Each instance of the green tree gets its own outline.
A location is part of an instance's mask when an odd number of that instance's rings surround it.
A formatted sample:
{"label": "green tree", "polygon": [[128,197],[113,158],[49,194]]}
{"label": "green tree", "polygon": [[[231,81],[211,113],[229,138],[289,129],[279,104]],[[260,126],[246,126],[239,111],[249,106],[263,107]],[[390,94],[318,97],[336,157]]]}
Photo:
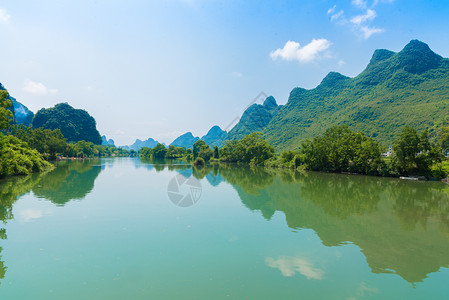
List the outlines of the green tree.
{"label": "green tree", "polygon": [[381,145],[370,138],[359,132],[354,132],[346,126],[334,126],[330,128],[321,136],[316,137],[312,140],[307,140],[303,142],[301,151],[304,155],[304,161],[307,166],[313,170],[333,172],[355,172],[365,174],[370,174],[375,175],[381,173],[382,161],[381,155],[382,151]]}
{"label": "green tree", "polygon": [[143,147],[139,150],[140,152],[140,156],[146,158],[151,158],[153,153],[153,149],[148,147]]}
{"label": "green tree", "polygon": [[216,159],[220,158],[219,157],[219,150],[218,146],[214,146],[213,149],[214,153],[213,157]]}
{"label": "green tree", "polygon": [[219,150],[220,157],[222,161],[243,163],[257,165],[261,165],[267,160],[274,156],[274,148],[266,141],[262,137],[261,133],[251,133],[239,141],[227,141],[223,147]]}
{"label": "green tree", "polygon": [[156,159],[164,159],[166,156],[167,150],[165,146],[163,144],[159,143],[152,149],[153,158]]}
{"label": "green tree", "polygon": [[430,168],[432,164],[440,159],[440,149],[434,145],[431,144],[428,137],[428,132],[424,131],[419,136],[415,129],[407,126],[405,126],[402,130],[399,136],[395,141],[393,145],[394,154],[397,161],[399,172],[405,174],[413,174],[429,176],[430,172]]}
{"label": "green tree", "polygon": [[80,157],[84,158],[85,157],[89,157],[95,154],[95,151],[94,144],[90,142],[82,141],[80,141],[78,142],[72,146],[71,151],[72,156]]}
{"label": "green tree", "polygon": [[13,117],[13,113],[7,108],[11,107],[12,103],[8,98],[8,92],[4,90],[0,90],[0,130],[4,130],[9,128],[11,121]]}
{"label": "green tree", "polygon": [[438,135],[438,146],[441,147],[442,151],[445,152],[448,150],[449,150],[449,127],[442,127],[439,132]]}

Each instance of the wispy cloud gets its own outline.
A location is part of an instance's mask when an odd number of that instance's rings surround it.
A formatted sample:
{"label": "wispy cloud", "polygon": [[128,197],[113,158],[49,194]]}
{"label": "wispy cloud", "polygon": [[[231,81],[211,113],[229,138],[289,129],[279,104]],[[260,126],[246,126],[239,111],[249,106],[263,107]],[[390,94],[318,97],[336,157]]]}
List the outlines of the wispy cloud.
{"label": "wispy cloud", "polygon": [[366,9],[367,7],[367,1],[363,0],[352,0],[352,5],[357,7],[361,9]]}
{"label": "wispy cloud", "polygon": [[7,23],[10,19],[11,17],[5,9],[1,9],[0,7],[0,23]]}
{"label": "wispy cloud", "polygon": [[303,258],[282,256],[277,259],[274,259],[268,256],[265,260],[266,264],[270,267],[279,269],[284,277],[289,277],[293,276],[297,273],[301,274],[310,280],[311,279],[319,280],[323,279],[324,271],[320,269],[315,267],[312,263],[307,260]]}
{"label": "wispy cloud", "polygon": [[351,23],[357,26],[359,26],[369,21],[371,21],[375,19],[377,15],[375,11],[370,9],[367,9],[365,14],[359,15],[357,15],[351,18]]}
{"label": "wispy cloud", "polygon": [[341,10],[340,11],[334,14],[332,14],[331,18],[331,22],[333,22],[340,19],[344,14],[344,12],[345,11]]}
{"label": "wispy cloud", "polygon": [[364,0],[352,0],[351,4],[355,9],[363,11],[361,13],[350,16],[346,16],[343,10],[338,10],[338,7],[335,5],[329,9],[328,9],[327,13],[330,17],[330,21],[335,23],[339,25],[346,25],[352,28],[352,29],[357,35],[363,39],[369,39],[372,35],[381,33],[385,31],[385,29],[376,27],[371,24],[376,19],[377,15],[376,11],[374,9],[378,4],[385,3],[391,3],[396,0],[376,0],[372,1]]}
{"label": "wispy cloud", "polygon": [[36,95],[54,95],[58,93],[59,92],[55,89],[51,89],[47,87],[43,84],[42,83],[33,81],[29,79],[26,79],[24,85],[23,90],[29,93]]}
{"label": "wispy cloud", "polygon": [[360,28],[360,32],[361,32],[364,39],[368,39],[369,38],[374,34],[381,33],[385,31],[384,29],[372,27],[367,26],[363,26]]}
{"label": "wispy cloud", "polygon": [[331,42],[325,39],[313,39],[310,43],[302,47],[298,42],[292,41],[288,41],[283,47],[271,52],[270,57],[274,60],[278,58],[289,61],[296,60],[302,63],[308,63],[323,57],[322,53],[329,48],[332,44]]}

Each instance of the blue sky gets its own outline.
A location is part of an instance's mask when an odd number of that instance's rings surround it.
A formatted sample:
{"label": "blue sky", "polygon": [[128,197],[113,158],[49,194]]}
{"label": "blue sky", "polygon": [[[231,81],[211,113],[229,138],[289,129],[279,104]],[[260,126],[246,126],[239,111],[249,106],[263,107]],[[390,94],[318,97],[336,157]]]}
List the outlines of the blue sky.
{"label": "blue sky", "polygon": [[83,108],[95,117],[100,133],[114,139],[118,145],[131,144],[136,138],[145,139],[149,137],[168,143],[180,134],[190,131],[197,136],[202,136],[215,124],[225,127],[238,116],[250,101],[262,91],[275,97],[279,104],[285,104],[293,87],[314,88],[329,71],[337,71],[348,76],[355,76],[364,69],[375,49],[382,48],[399,51],[412,39],[424,40],[436,53],[449,58],[449,1],[379,0],[356,0],[334,1],[315,0],[277,1],[219,1],[187,0],[141,1],[98,0],[84,1],[0,1],[0,34],[2,41],[0,52],[0,80],[12,95],[35,112],[42,107],[50,107],[57,103],[66,102],[77,108]]}

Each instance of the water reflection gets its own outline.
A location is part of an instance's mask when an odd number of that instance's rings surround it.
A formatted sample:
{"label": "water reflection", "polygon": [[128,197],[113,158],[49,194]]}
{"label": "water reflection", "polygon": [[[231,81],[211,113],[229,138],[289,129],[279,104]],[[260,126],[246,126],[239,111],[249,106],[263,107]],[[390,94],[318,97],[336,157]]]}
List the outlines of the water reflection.
{"label": "water reflection", "polygon": [[[246,168],[232,169],[225,168],[218,170],[224,179],[232,185],[238,193],[243,204],[251,210],[259,210],[268,221],[276,211],[284,212],[288,227],[293,229],[312,228],[326,246],[338,246],[351,241],[360,247],[373,273],[395,273],[411,283],[419,282],[426,278],[429,273],[436,272],[442,267],[449,267],[449,204],[448,187],[440,183],[418,182],[409,182],[392,179],[315,173],[297,174],[288,171],[277,175],[269,171]],[[294,265],[289,270],[295,269],[295,258],[288,259],[289,264],[284,260],[270,260],[269,266],[281,266]]]}
{"label": "water reflection", "polygon": [[[37,183],[39,179],[39,175],[28,175],[30,176],[17,177],[6,180],[0,180],[0,240],[7,240],[7,235],[6,230],[4,227],[8,221],[14,218],[12,211],[13,209],[13,205],[19,196],[25,194],[30,191],[33,186]],[[2,247],[0,247],[0,279],[4,278],[7,268],[2,258]]]}
{"label": "water reflection", "polygon": [[[356,244],[360,249],[373,273],[396,273],[410,283],[423,281],[429,274],[449,265],[449,186],[438,183],[401,181],[395,179],[315,173],[301,174],[287,170],[279,171],[257,168],[215,165],[198,168],[183,164],[171,164],[167,162],[145,162],[138,160],[134,160],[136,168],[145,168],[152,172],[159,172],[166,170],[177,172],[188,178],[192,176],[200,180],[207,180],[212,187],[218,186],[223,182],[230,184],[237,192],[241,201],[249,210],[258,211],[269,221],[276,212],[283,212],[287,226],[293,229],[313,229],[325,246],[339,246],[348,242]],[[39,174],[0,181],[0,239],[7,239],[5,224],[13,218],[12,207],[18,197],[31,191],[37,196],[48,200],[57,205],[63,205],[72,200],[85,198],[93,189],[96,180],[102,170],[98,162],[62,162],[57,169],[46,174]],[[325,275],[321,268],[311,261],[303,257],[281,256],[266,258],[265,263],[269,267],[278,269],[285,276],[300,274],[311,280],[323,279]],[[1,260],[1,247],[0,250],[0,278],[4,277],[7,267]],[[30,220],[38,216],[38,212],[30,211],[22,218]]]}
{"label": "water reflection", "polygon": [[101,166],[92,162],[74,161],[76,162],[59,162],[57,168],[45,175],[39,180],[39,184],[33,186],[32,191],[37,197],[46,199],[57,205],[63,205],[72,200],[78,200],[83,199],[93,190],[95,181],[99,174],[102,170]]}
{"label": "water reflection", "polygon": [[[21,196],[32,191],[37,196],[48,200],[57,205],[64,205],[69,201],[75,199],[82,199],[93,190],[95,180],[102,169],[100,166],[94,166],[95,162],[89,161],[77,161],[73,162],[58,162],[58,167],[51,172],[11,178],[0,180],[0,223],[0,239],[5,240],[7,236],[6,230],[3,226],[10,220],[14,218],[12,211],[14,202]],[[26,223],[43,215],[41,211],[29,209],[22,211],[20,217]],[[7,268],[5,264],[1,259],[2,248],[0,246],[0,279],[4,278]]]}
{"label": "water reflection", "polygon": [[324,275],[324,271],[316,267],[308,260],[304,258],[298,257],[294,257],[282,256],[276,259],[269,257],[265,259],[266,264],[270,267],[279,269],[284,277],[291,277],[297,273],[301,274],[308,279],[322,280]]}

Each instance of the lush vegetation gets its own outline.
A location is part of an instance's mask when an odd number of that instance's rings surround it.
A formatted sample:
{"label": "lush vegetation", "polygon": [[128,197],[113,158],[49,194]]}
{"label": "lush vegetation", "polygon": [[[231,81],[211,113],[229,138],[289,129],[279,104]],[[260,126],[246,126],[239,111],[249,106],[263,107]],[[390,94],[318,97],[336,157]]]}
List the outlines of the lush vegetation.
{"label": "lush vegetation", "polygon": [[48,160],[55,160],[58,156],[83,158],[95,156],[134,156],[138,153],[133,150],[128,151],[124,149],[113,146],[105,145],[97,145],[91,142],[87,142],[83,140],[75,143],[67,143],[67,139],[64,137],[59,129],[52,130],[48,129],[27,127],[23,125],[13,125],[9,130],[8,134],[12,135],[27,143],[32,148],[36,150],[44,156]]}
{"label": "lush vegetation", "polygon": [[243,163],[255,165],[263,165],[265,161],[269,159],[274,156],[274,148],[266,141],[265,141],[260,133],[252,133],[239,140],[227,141],[223,147],[219,150],[220,161],[226,162],[239,163]]}
{"label": "lush vegetation", "polygon": [[264,138],[279,151],[300,149],[302,141],[321,135],[333,125],[346,125],[355,130],[360,131],[380,142],[385,146],[391,145],[404,126],[409,126],[421,132],[427,129],[431,138],[435,138],[440,127],[449,125],[449,59],[443,58],[431,51],[427,45],[418,41],[411,41],[400,53],[384,50],[377,50],[366,69],[358,76],[350,78],[337,73],[331,73],[325,77],[319,86],[310,90],[296,88],[291,91],[287,104],[280,108],[263,130]]}
{"label": "lush vegetation", "polygon": [[300,151],[285,151],[279,156],[266,161],[265,165],[273,167],[294,168],[328,172],[344,172],[382,176],[424,176],[428,178],[443,178],[448,176],[449,167],[444,155],[448,148],[449,128],[443,127],[440,131],[438,142],[433,144],[429,138],[428,132],[424,131],[419,134],[415,129],[407,126],[403,127],[399,135],[393,143],[393,152],[386,157],[385,149],[376,141],[360,132],[354,132],[345,125],[331,127],[322,135],[303,142]]}
{"label": "lush vegetation", "polygon": [[0,130],[3,130],[9,128],[10,124],[11,121],[13,117],[13,112],[8,108],[10,108],[12,104],[11,100],[8,99],[8,93],[4,90],[0,90]]}
{"label": "lush vegetation", "polygon": [[39,152],[29,147],[26,142],[12,136],[4,136],[0,132],[0,177],[16,175],[25,175],[34,172],[39,172],[52,169],[52,165],[43,159]]}
{"label": "lush vegetation", "polygon": [[[2,132],[0,132],[0,177],[15,175],[25,175],[34,172],[38,172],[53,169],[52,165],[45,161],[38,151],[30,148],[27,143],[16,137],[10,136],[4,136]],[[10,110],[8,110],[12,103],[8,98],[8,94],[4,91],[0,91],[0,130],[7,130],[10,126],[12,118],[12,114]]]}
{"label": "lush vegetation", "polygon": [[70,142],[86,141],[95,144],[100,145],[102,141],[101,137],[96,127],[96,120],[84,110],[74,108],[66,103],[61,103],[52,108],[39,110],[36,114],[33,120],[33,128],[41,128],[53,130],[58,129],[62,132],[63,136]]}

